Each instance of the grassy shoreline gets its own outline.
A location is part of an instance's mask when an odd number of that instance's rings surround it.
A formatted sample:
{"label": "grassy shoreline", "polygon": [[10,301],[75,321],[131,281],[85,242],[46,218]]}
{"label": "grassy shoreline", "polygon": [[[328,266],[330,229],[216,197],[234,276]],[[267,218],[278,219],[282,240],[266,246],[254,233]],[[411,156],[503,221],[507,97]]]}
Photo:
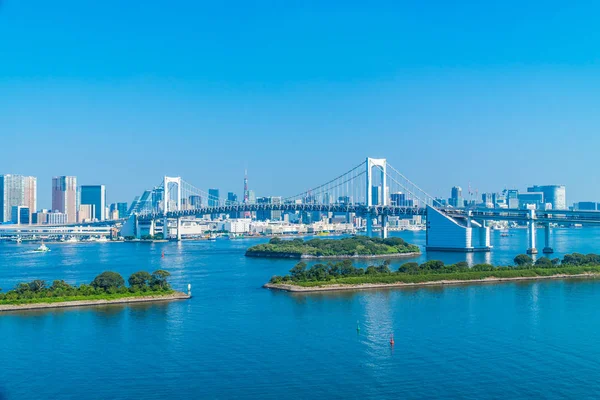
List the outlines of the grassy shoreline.
{"label": "grassy shoreline", "polygon": [[47,298],[25,299],[0,303],[0,312],[26,310],[47,309],[104,305],[133,303],[150,302],[168,301],[189,299],[190,296],[182,292],[171,290],[172,291],[150,292],[142,294],[137,293],[84,296],[71,296],[63,298]]}
{"label": "grassy shoreline", "polygon": [[541,275],[531,276],[507,277],[492,277],[457,280],[436,280],[416,282],[375,283],[347,284],[332,283],[319,286],[304,286],[293,284],[278,284],[268,283],[263,286],[264,288],[282,291],[298,293],[309,293],[331,291],[354,291],[374,289],[385,289],[435,286],[456,285],[497,283],[521,281],[563,279],[588,278],[600,278],[600,272],[585,272],[578,274],[558,274],[545,276]]}
{"label": "grassy shoreline", "polygon": [[438,260],[430,260],[420,265],[414,262],[409,262],[400,266],[397,271],[390,271],[388,260],[379,266],[370,266],[365,269],[356,267],[348,260],[335,263],[315,264],[308,268],[306,263],[300,262],[290,270],[290,274],[285,276],[274,276],[264,287],[292,291],[329,290],[338,290],[393,286],[405,286],[502,281],[513,280],[558,278],[567,277],[600,276],[600,255],[591,254],[585,255],[575,253],[570,255],[566,255],[562,261],[558,259],[551,260],[543,257],[534,262],[528,255],[519,255],[515,257],[515,266],[495,266],[488,264],[479,264],[469,267],[466,262],[447,265]]}

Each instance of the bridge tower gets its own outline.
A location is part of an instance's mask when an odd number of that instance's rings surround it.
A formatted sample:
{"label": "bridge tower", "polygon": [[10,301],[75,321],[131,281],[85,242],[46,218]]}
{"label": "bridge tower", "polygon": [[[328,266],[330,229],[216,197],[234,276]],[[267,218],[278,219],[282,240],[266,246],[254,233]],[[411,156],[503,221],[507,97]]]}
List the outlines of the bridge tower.
{"label": "bridge tower", "polygon": [[[372,236],[372,227],[373,219],[376,218],[376,214],[372,209],[373,206],[384,206],[388,205],[387,180],[387,160],[383,159],[367,158],[366,163],[366,191],[367,207],[368,209],[366,217],[367,221],[367,236]],[[381,195],[377,196],[377,199],[373,200],[373,180],[374,176],[373,172],[373,168],[376,168],[376,174],[379,174],[382,189],[381,190]],[[381,237],[386,239],[388,234],[387,227],[387,216],[383,215],[381,217]]]}
{"label": "bridge tower", "polygon": [[[164,239],[167,239],[169,234],[168,219],[168,213],[172,211],[181,211],[182,205],[182,198],[181,177],[170,177],[164,176],[163,185],[164,192],[163,207],[164,224],[163,233]],[[180,230],[180,224],[178,219],[177,228],[177,240],[181,239]],[[175,196],[175,210],[171,206],[173,199]],[[176,189],[174,189],[172,184],[176,185]]]}

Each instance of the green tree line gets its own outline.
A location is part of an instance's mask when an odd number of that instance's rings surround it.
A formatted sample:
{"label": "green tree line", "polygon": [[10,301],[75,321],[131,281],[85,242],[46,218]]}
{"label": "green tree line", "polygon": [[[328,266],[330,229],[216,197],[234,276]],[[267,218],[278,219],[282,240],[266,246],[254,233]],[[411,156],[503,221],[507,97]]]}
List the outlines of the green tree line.
{"label": "green tree line", "polygon": [[129,286],[126,286],[124,279],[118,272],[106,271],[95,277],[93,281],[88,284],[82,284],[78,286],[69,284],[63,280],[55,280],[50,284],[43,280],[34,280],[30,282],[17,284],[15,288],[4,293],[0,293],[0,304],[11,304],[23,301],[46,299],[77,300],[88,297],[102,298],[107,297],[128,297],[138,295],[146,295],[171,292],[172,290],[168,280],[170,273],[164,270],[157,270],[151,274],[145,271],[134,272],[128,279]]}
{"label": "green tree line", "polygon": [[296,238],[292,240],[283,240],[279,238],[272,238],[269,243],[261,244],[251,247],[247,251],[247,255],[251,255],[259,253],[277,253],[293,255],[330,256],[357,256],[388,255],[407,253],[416,253],[420,252],[418,246],[409,244],[400,238],[389,238],[385,239],[377,238],[371,238],[364,236],[354,236],[340,239],[321,239],[317,238],[304,241],[302,238]]}
{"label": "green tree line", "polygon": [[447,264],[439,260],[430,260],[423,263],[409,262],[403,264],[395,271],[391,271],[389,259],[378,265],[372,265],[365,268],[354,266],[351,260],[346,260],[338,262],[317,263],[309,267],[305,262],[299,262],[289,271],[289,275],[283,276],[272,276],[270,283],[279,283],[327,282],[332,281],[336,282],[345,278],[367,277],[363,281],[373,281],[372,276],[391,276],[385,281],[391,281],[394,276],[427,275],[443,275],[476,274],[472,276],[491,276],[490,273],[547,269],[557,270],[574,271],[573,267],[585,267],[589,266],[600,267],[600,255],[592,254],[585,255],[577,253],[564,255],[562,261],[558,258],[550,259],[542,256],[535,261],[529,256],[524,254],[517,255],[514,259],[515,266],[496,266],[484,263],[474,265],[470,267],[466,262],[459,262],[452,264]]}

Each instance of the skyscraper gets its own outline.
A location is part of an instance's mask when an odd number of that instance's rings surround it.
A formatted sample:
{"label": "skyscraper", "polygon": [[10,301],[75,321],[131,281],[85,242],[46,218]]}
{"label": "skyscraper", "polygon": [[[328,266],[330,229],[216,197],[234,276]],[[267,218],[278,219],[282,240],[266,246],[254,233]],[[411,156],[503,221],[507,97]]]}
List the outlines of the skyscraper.
{"label": "skyscraper", "polygon": [[10,222],[12,218],[12,207],[17,206],[28,207],[31,221],[31,214],[37,209],[37,179],[31,176],[13,175],[0,175],[0,223]]}
{"label": "skyscraper", "polygon": [[237,195],[233,192],[228,192],[227,199],[228,204],[232,204],[237,203]]}
{"label": "skyscraper", "polygon": [[61,176],[59,177],[54,177],[52,181],[52,211],[57,211],[66,214],[66,223],[76,223],[77,217],[77,181],[75,176]]}
{"label": "skyscraper", "polygon": [[452,188],[451,193],[451,197],[449,200],[449,204],[454,207],[456,208],[460,208],[464,207],[464,200],[462,196],[462,188],[458,186],[456,186]]}
{"label": "skyscraper", "polygon": [[219,204],[219,189],[209,189],[208,194],[209,195],[208,202],[208,206],[218,206]]}
{"label": "skyscraper", "polygon": [[526,189],[529,192],[542,192],[544,197],[544,203],[550,203],[554,210],[567,210],[566,193],[566,189],[564,185],[547,185],[541,186],[535,185]]}
{"label": "skyscraper", "polygon": [[105,220],[106,194],[105,185],[82,185],[80,189],[80,205],[94,205],[93,213],[94,212],[93,218],[99,221]]}

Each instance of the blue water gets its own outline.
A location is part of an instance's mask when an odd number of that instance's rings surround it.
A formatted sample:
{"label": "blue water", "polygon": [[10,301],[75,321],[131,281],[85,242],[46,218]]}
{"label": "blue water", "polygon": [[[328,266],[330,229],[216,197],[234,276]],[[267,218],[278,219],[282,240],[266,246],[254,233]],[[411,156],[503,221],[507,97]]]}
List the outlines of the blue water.
{"label": "blue water", "polygon": [[[358,399],[418,398],[600,398],[600,312],[600,280],[575,280],[515,283],[299,295],[269,291],[260,287],[274,274],[284,274],[295,261],[244,258],[244,250],[258,240],[223,241],[152,244],[52,244],[50,254],[33,254],[34,245],[0,243],[0,287],[10,288],[20,281],[61,278],[73,283],[87,282],[103,270],[115,270],[126,276],[138,270],[169,269],[173,286],[182,290],[191,282],[194,298],[188,301],[147,305],[114,306],[0,314],[0,399],[222,399],[335,398]],[[502,238],[494,232],[494,252],[474,255],[437,253],[422,255],[418,261],[430,258],[457,261],[507,263],[526,248],[526,231],[512,230],[513,236]],[[600,252],[600,230],[592,229],[555,230],[552,239],[557,257],[566,252]],[[404,239],[423,245],[424,232],[403,232]],[[394,349],[388,344],[391,333],[396,338]]]}

